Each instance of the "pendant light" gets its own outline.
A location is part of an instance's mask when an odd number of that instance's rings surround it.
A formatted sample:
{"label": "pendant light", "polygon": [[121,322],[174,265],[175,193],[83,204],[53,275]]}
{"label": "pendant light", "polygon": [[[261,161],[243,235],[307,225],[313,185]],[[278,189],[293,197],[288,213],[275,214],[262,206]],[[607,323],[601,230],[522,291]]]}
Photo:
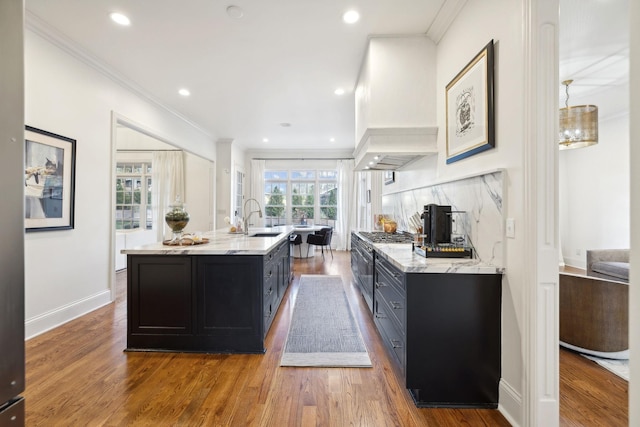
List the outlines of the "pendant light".
{"label": "pendant light", "polygon": [[566,95],[565,108],[561,108],[559,112],[559,149],[565,149],[578,148],[590,146],[598,143],[598,108],[593,105],[584,105],[569,107],[568,103],[569,99],[569,86],[574,80],[566,80],[561,83],[566,86]]}

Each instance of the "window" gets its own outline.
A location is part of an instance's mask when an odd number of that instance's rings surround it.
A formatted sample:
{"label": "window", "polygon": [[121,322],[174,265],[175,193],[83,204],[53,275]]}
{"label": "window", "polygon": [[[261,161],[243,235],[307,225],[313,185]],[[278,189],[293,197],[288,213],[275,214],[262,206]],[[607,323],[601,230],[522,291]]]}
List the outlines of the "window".
{"label": "window", "polygon": [[316,224],[326,224],[334,226],[337,218],[337,170],[295,170],[286,171],[265,171],[265,203],[266,225],[271,226],[294,223],[309,222]]}
{"label": "window", "polygon": [[269,172],[265,172],[265,199],[264,203],[265,207],[266,224],[269,226],[284,224],[286,223],[285,217],[285,213],[287,194],[287,187],[288,171],[271,171]]}
{"label": "window", "polygon": [[152,229],[151,184],[151,163],[137,162],[129,163],[117,163],[116,170],[116,230],[142,229]]}

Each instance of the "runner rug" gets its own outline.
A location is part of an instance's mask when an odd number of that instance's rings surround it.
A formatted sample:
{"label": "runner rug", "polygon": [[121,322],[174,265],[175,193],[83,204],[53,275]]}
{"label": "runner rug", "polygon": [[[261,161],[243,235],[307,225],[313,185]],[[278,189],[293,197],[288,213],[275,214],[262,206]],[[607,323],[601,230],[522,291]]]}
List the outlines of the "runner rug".
{"label": "runner rug", "polygon": [[279,365],[284,366],[343,367],[370,367],[371,363],[359,329],[349,305],[340,276],[320,275],[302,275],[300,281],[284,352]]}

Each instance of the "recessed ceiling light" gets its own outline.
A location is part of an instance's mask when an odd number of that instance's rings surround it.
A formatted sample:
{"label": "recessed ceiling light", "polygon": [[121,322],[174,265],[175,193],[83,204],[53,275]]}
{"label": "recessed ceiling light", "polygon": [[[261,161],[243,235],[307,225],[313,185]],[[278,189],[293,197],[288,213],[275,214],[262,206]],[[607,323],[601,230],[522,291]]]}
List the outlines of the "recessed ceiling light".
{"label": "recessed ceiling light", "polygon": [[290,127],[291,125],[291,123],[285,122],[279,124],[281,125],[279,126],[284,127]]}
{"label": "recessed ceiling light", "polygon": [[335,142],[335,138],[332,137],[332,139],[331,137],[329,141],[331,142]]}
{"label": "recessed ceiling light", "polygon": [[341,96],[339,95],[344,95],[345,91],[343,88],[337,88],[334,92],[335,94]]}
{"label": "recessed ceiling light", "polygon": [[358,21],[360,17],[359,13],[355,10],[351,10],[346,12],[343,15],[343,20],[345,23],[352,24]]}
{"label": "recessed ceiling light", "polygon": [[240,19],[244,16],[244,12],[243,9],[238,6],[232,5],[231,5],[227,7],[226,11],[228,15],[229,16],[234,19]]}
{"label": "recessed ceiling light", "polygon": [[120,13],[115,12],[110,14],[110,18],[119,25],[128,26],[130,25],[130,19],[126,16]]}
{"label": "recessed ceiling light", "polygon": [[178,92],[180,95],[185,96],[185,97],[190,95],[190,91],[188,89],[184,88],[183,88],[178,91]]}
{"label": "recessed ceiling light", "polygon": [[268,141],[269,143],[269,139],[267,138],[263,138],[263,142],[267,143]]}

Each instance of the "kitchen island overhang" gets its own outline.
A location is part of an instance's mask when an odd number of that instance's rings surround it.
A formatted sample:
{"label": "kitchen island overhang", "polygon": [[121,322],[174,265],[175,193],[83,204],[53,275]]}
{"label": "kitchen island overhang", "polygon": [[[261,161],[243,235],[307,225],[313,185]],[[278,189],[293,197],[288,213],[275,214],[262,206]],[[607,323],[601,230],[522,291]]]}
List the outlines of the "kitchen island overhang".
{"label": "kitchen island overhang", "polygon": [[230,233],[225,230],[205,233],[208,243],[194,246],[170,246],[159,243],[123,250],[127,257],[127,351],[151,351],[221,353],[265,353],[264,340],[290,282],[291,274],[289,239],[293,226],[280,226],[271,228],[251,229],[247,235]]}

